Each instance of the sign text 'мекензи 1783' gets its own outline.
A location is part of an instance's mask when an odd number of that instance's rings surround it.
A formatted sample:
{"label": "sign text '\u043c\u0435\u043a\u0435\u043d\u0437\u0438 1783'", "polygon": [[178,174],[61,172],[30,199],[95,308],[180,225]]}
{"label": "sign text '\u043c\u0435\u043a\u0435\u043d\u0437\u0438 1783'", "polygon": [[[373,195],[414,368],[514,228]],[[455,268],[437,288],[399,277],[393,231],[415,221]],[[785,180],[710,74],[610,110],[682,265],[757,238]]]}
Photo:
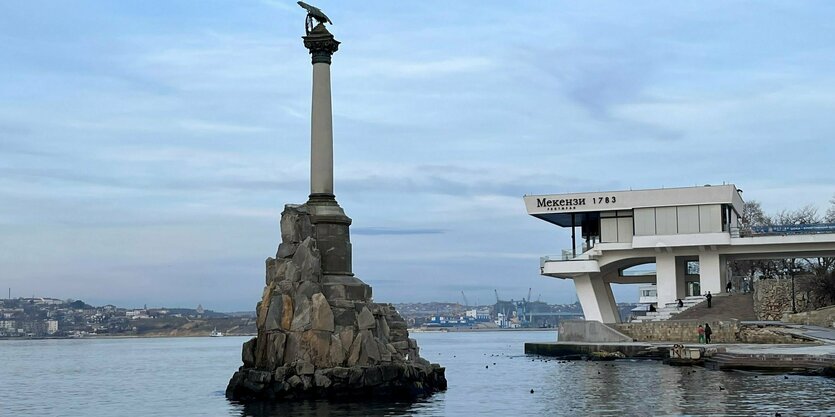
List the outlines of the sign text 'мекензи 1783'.
{"label": "sign text '\u043c\u0435\u043a\u0435\u043d\u0437\u0438 1783'", "polygon": [[590,200],[592,205],[611,204],[618,202],[615,196],[594,196],[596,197],[584,198],[565,198],[559,199],[537,198],[537,208],[545,208],[551,211],[559,211],[574,210],[578,208],[578,207],[587,206]]}

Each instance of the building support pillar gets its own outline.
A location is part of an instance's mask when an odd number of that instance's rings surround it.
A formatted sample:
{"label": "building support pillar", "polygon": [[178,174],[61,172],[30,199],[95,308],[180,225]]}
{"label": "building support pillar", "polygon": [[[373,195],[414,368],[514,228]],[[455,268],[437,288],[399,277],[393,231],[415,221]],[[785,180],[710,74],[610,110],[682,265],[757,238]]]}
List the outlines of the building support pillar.
{"label": "building support pillar", "polygon": [[602,277],[598,274],[584,274],[573,279],[579,301],[583,309],[583,312],[586,320],[592,320],[604,323],[616,323],[620,322],[620,317],[611,288],[610,284],[603,281]]}
{"label": "building support pillar", "polygon": [[664,253],[656,256],[656,275],[657,301],[659,308],[664,307],[666,303],[674,302],[680,298],[684,298],[686,291],[683,261],[676,258],[674,254],[670,253]]}
{"label": "building support pillar", "polygon": [[700,290],[703,296],[709,291],[713,294],[719,294],[723,291],[727,281],[727,270],[725,257],[717,253],[702,253],[699,257]]}
{"label": "building support pillar", "polygon": [[686,266],[687,262],[685,257],[676,257],[676,299],[682,299],[686,298],[687,294],[686,275]]}

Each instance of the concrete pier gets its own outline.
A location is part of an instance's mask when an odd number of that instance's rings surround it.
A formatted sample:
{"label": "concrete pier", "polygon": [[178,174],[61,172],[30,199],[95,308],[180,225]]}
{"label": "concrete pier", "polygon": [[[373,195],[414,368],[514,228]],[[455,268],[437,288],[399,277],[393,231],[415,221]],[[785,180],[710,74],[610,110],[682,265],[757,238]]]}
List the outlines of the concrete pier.
{"label": "concrete pier", "polygon": [[[799,345],[772,345],[738,344],[708,345],[702,344],[683,344],[685,348],[699,349],[704,360],[703,365],[708,369],[725,371],[740,370],[770,373],[788,373],[810,375],[821,375],[835,377],[835,344]],[[622,354],[628,359],[649,359],[662,360],[670,357],[669,352],[676,343],[668,342],[645,343],[641,342],[611,342],[607,343],[579,342],[541,342],[524,344],[525,354],[571,359],[589,358],[600,352]]]}
{"label": "concrete pier", "polygon": [[[526,343],[524,349],[526,354],[572,359],[593,359],[604,354],[616,353],[626,358],[663,360],[670,357],[670,351],[677,344],[700,352],[699,364],[713,370],[742,370],[764,372],[835,376],[835,330],[805,325],[790,325],[774,322],[744,322],[744,327],[764,329],[766,334],[782,334],[787,341],[792,340],[791,344],[783,343],[728,343],[706,344],[671,341],[633,341],[614,329],[605,330],[610,326],[597,322],[574,321],[561,323],[559,341],[549,342]],[[738,324],[732,333],[740,334],[740,328]],[[665,332],[671,336],[675,332]],[[651,323],[655,325],[664,323]]]}

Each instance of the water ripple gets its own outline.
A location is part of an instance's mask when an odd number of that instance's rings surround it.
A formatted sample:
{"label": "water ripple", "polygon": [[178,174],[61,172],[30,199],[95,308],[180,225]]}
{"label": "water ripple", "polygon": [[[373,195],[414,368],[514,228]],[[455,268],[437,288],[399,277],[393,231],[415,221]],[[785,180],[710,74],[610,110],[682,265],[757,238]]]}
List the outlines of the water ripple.
{"label": "water ripple", "polygon": [[472,416],[479,415],[542,416],[720,415],[725,416],[782,415],[835,416],[835,382],[828,378],[753,374],[737,372],[716,372],[698,368],[669,367],[654,361],[567,362],[521,355],[523,341],[554,340],[553,332],[512,332],[504,333],[417,333],[422,355],[447,367],[450,390],[415,403],[332,403],[317,401],[280,404],[238,404],[226,401],[223,390],[233,371],[239,366],[241,345],[247,338],[192,338],[0,341],[0,416],[233,416],[237,417],[308,416]]}

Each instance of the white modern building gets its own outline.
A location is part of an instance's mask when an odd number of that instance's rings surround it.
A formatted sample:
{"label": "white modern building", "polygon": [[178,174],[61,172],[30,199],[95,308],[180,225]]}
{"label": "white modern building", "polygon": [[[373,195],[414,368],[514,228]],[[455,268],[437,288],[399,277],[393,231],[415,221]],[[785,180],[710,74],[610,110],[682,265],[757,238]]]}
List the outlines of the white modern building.
{"label": "white modern building", "polygon": [[[741,233],[740,219],[744,204],[740,191],[733,185],[524,196],[528,214],[558,226],[571,229],[572,248],[556,259],[545,257],[541,260],[541,274],[550,277],[573,280],[587,320],[615,323],[620,320],[611,288],[612,283],[639,284],[655,284],[659,305],[692,295],[722,292],[727,280],[727,263],[734,260],[796,257],[835,256],[835,225],[818,225],[810,228],[798,227],[782,229],[782,233]],[[652,263],[656,265],[654,274],[624,274],[629,268]],[[698,267],[688,268],[688,263],[697,263]],[[579,252],[577,238],[582,240]]]}
{"label": "white modern building", "polygon": [[59,324],[57,320],[47,320],[46,323],[46,328],[47,334],[52,335],[58,332],[59,328]]}

